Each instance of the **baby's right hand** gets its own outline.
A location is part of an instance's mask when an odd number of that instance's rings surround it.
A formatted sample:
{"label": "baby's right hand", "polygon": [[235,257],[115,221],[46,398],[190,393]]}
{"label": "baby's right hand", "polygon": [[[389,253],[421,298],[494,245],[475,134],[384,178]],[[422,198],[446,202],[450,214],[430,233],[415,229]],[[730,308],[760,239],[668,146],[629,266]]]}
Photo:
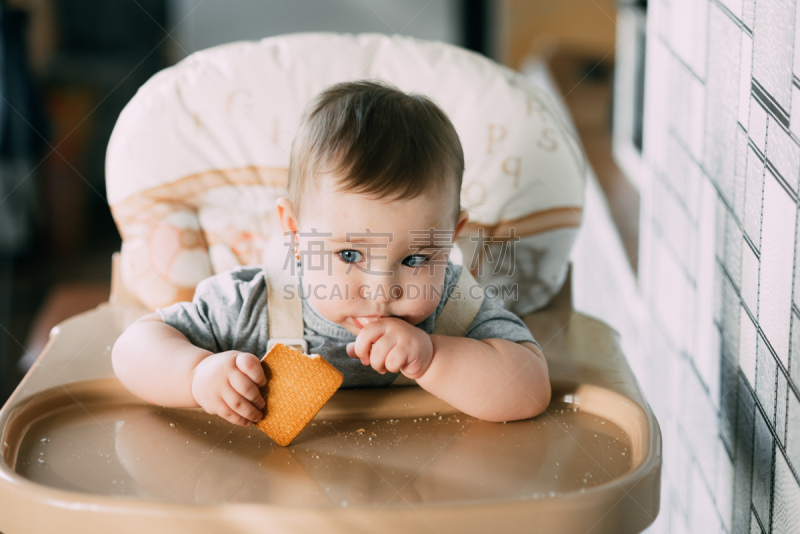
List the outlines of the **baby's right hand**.
{"label": "baby's right hand", "polygon": [[197,403],[208,413],[218,415],[235,424],[247,427],[263,418],[264,400],[259,391],[259,387],[266,385],[266,378],[258,358],[252,354],[235,351],[228,351],[209,356],[200,362],[195,368],[192,374],[192,393]]}

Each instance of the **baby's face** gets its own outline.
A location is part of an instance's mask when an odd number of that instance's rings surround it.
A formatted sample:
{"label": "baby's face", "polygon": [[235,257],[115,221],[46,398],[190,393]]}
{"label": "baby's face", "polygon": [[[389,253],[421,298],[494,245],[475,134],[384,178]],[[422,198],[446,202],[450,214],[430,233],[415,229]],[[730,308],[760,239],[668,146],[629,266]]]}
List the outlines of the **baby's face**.
{"label": "baby's face", "polygon": [[431,194],[404,201],[375,200],[358,194],[336,192],[333,178],[323,178],[320,189],[304,200],[305,209],[298,222],[286,198],[278,202],[279,212],[284,232],[297,228],[298,249],[303,267],[303,290],[309,292],[309,302],[324,317],[357,335],[366,324],[382,317],[398,317],[412,324],[418,324],[431,315],[441,300],[447,260],[455,238],[467,219],[467,211],[461,210],[456,225],[452,197]]}

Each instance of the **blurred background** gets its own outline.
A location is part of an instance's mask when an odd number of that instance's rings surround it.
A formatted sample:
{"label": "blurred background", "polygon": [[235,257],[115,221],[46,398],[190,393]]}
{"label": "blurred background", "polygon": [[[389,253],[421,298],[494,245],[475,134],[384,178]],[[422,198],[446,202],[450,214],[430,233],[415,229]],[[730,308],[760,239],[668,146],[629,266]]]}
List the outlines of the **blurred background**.
{"label": "blurred background", "polygon": [[576,127],[595,176],[588,181],[583,229],[573,262],[590,263],[593,277],[573,281],[574,306],[607,322],[619,332],[623,349],[660,422],[664,447],[660,514],[648,532],[800,533],[800,254],[798,222],[800,183],[800,74],[800,8],[795,0],[411,0],[230,0],[0,0],[0,400],[5,400],[41,350],[53,325],[109,298],[110,256],[121,244],[105,199],[103,165],[108,137],[123,106],[150,76],[195,51],[226,42],[300,31],[397,33],[463,45],[524,73],[535,60],[546,63]]}
{"label": "blurred background", "polygon": [[551,56],[572,97],[591,87],[593,103],[584,102],[583,113],[610,136],[610,86],[615,28],[613,0],[546,2],[465,0],[379,0],[291,1],[287,0],[218,2],[191,0],[2,0],[0,58],[3,100],[0,109],[2,160],[0,187],[0,360],[3,366],[0,399],[5,400],[45,345],[50,329],[60,321],[109,299],[110,255],[120,247],[120,239],[105,198],[104,155],[117,116],[139,87],[156,72],[177,62],[193,52],[228,42],[305,31],[397,33],[464,46],[518,69],[532,53]]}

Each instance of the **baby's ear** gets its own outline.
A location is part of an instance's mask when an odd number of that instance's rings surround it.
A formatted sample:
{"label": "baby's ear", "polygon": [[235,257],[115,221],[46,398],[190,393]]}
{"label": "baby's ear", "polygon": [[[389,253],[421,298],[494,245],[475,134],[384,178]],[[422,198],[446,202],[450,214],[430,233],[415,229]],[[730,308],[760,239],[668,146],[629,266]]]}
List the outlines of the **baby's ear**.
{"label": "baby's ear", "polygon": [[294,212],[292,205],[289,199],[285,197],[281,197],[276,202],[276,206],[280,223],[283,231],[284,235],[290,232],[296,232],[298,227],[297,219]]}
{"label": "baby's ear", "polygon": [[463,209],[459,212],[459,216],[454,230],[453,241],[454,243],[458,236],[461,231],[464,227],[468,220],[468,211]]}

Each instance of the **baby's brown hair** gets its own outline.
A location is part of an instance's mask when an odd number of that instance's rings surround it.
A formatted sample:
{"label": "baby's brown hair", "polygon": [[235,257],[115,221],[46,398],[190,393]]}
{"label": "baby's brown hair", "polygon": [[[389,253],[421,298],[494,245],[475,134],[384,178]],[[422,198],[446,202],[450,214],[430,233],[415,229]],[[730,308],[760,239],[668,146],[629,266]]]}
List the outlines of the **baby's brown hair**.
{"label": "baby's brown hair", "polygon": [[339,191],[362,194],[376,199],[403,200],[414,198],[427,191],[450,192],[455,196],[455,222],[460,212],[460,195],[464,166],[463,150],[457,132],[446,114],[428,97],[413,93],[406,93],[383,81],[363,80],[336,84],[323,91],[307,107],[292,146],[289,169],[288,194],[296,215],[300,218],[303,198],[314,189],[318,179],[317,174],[331,174],[337,177]]}

